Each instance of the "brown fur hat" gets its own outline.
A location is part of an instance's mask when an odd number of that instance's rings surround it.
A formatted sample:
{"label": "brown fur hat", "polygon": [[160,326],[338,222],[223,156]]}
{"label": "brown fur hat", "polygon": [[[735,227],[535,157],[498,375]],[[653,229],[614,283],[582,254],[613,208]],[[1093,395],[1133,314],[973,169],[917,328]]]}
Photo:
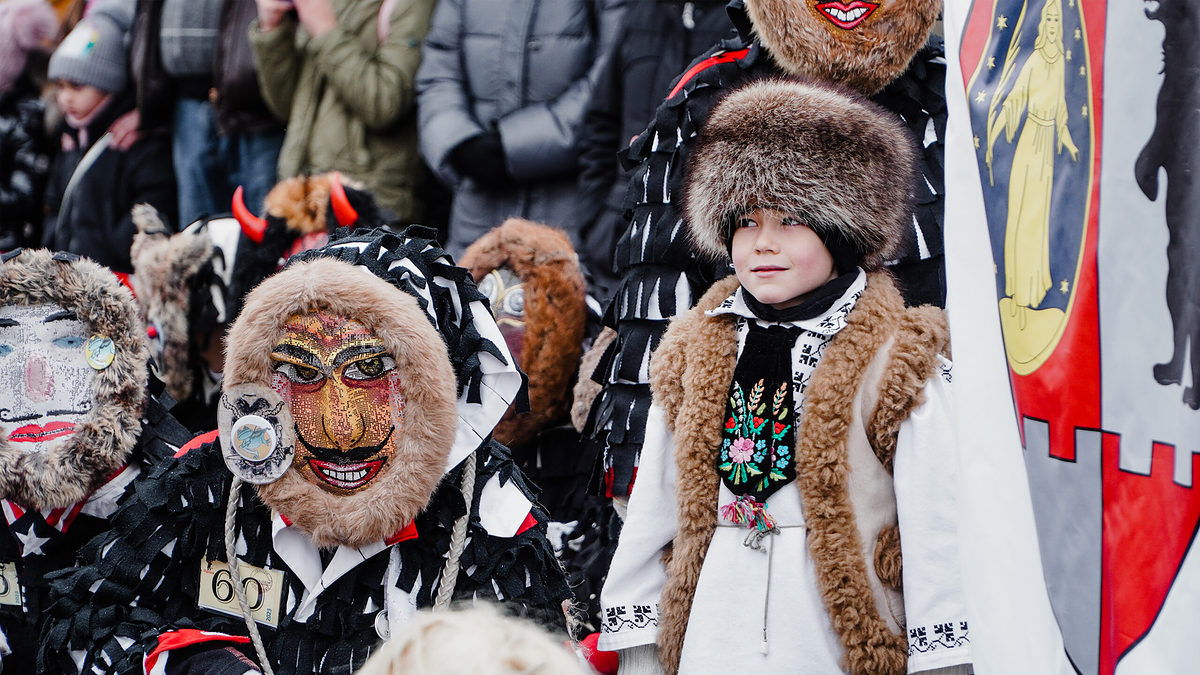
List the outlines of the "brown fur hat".
{"label": "brown fur hat", "polygon": [[745,4],[756,35],[782,69],[792,75],[818,79],[850,87],[866,95],[874,94],[903,73],[914,55],[926,42],[942,5],[941,0],[869,0],[863,3],[845,3],[822,0],[746,0]]}
{"label": "brown fur hat", "polygon": [[898,118],[853,93],[823,84],[767,78],[732,91],[717,104],[701,130],[690,159],[685,194],[685,212],[693,239],[699,249],[719,259],[727,256],[729,231],[735,217],[753,208],[772,208],[799,216],[819,234],[830,234],[851,245],[859,255],[859,265],[871,272],[893,256],[911,219],[915,153],[911,136]]}
{"label": "brown fur hat", "polygon": [[459,264],[469,269],[476,283],[493,270],[506,267],[522,280],[524,289],[526,330],[520,367],[528,374],[530,411],[517,414],[511,407],[494,432],[495,439],[507,445],[520,445],[531,439],[548,424],[565,413],[569,400],[570,385],[579,361],[586,321],[586,286],[577,255],[566,234],[560,230],[519,218],[510,218],[475,241],[464,254]]}
{"label": "brown fur hat", "polygon": [[310,535],[318,546],[350,545],[359,546],[386,538],[410,522],[427,504],[445,469],[457,424],[455,375],[443,340],[415,299],[382,279],[339,259],[320,258],[295,263],[263,282],[246,299],[243,309],[228,335],[223,388],[226,392],[248,382],[270,387],[273,365],[270,354],[282,335],[284,323],[294,315],[316,310],[357,319],[382,339],[402,378],[408,413],[391,465],[365,490],[353,496],[339,496],[323,491],[290,469],[276,482],[258,487],[260,499]]}
{"label": "brown fur hat", "polygon": [[40,453],[20,453],[7,439],[10,430],[0,428],[0,496],[34,509],[67,507],[84,499],[113,472],[128,462],[141,430],[139,419],[146,399],[149,349],[133,296],[108,269],[93,262],[67,254],[56,254],[43,250],[26,250],[0,264],[0,305],[55,304],[75,313],[91,333],[108,337],[115,345],[115,358],[107,368],[95,372],[93,383],[93,407],[81,420],[78,431]]}

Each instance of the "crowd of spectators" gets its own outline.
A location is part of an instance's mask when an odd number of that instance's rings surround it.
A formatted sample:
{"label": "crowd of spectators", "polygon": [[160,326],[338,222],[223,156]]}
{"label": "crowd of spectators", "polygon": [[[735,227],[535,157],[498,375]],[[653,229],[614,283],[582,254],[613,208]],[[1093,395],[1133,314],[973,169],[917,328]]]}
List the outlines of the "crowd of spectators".
{"label": "crowd of spectators", "polygon": [[148,202],[180,229],[199,219],[230,211],[234,190],[241,185],[248,208],[259,213],[270,186],[289,176],[334,170],[371,190],[398,224],[429,224],[454,256],[507,217],[522,217],[562,228],[580,251],[593,295],[602,300],[615,288],[611,255],[622,228],[619,206],[626,182],[616,154],[643,128],[678,72],[732,29],[720,0],[627,2],[623,0],[161,0],[0,0],[1,29],[9,35],[0,54],[0,250],[37,245],[87,255],[123,274],[132,272],[128,252],[134,231],[129,215],[132,205]]}

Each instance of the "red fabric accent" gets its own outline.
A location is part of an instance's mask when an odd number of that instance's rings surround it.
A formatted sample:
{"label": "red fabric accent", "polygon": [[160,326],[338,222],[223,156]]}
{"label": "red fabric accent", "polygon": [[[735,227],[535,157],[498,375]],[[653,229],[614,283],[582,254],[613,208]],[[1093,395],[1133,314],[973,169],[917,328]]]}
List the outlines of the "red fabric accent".
{"label": "red fabric accent", "polygon": [[597,646],[599,633],[591,633],[581,640],[579,645],[585,659],[594,671],[602,675],[617,675],[619,664],[619,654],[614,651],[600,651]]}
{"label": "red fabric accent", "polygon": [[174,631],[169,631],[159,635],[158,643],[154,650],[145,657],[144,664],[144,671],[149,672],[153,669],[162,655],[171,650],[175,650],[206,642],[230,642],[242,644],[250,643],[250,637],[232,635],[191,629],[182,629]]}
{"label": "red fabric accent", "polygon": [[287,516],[281,513],[280,512],[279,516],[284,525],[289,527],[293,524],[292,523],[287,517]]}
{"label": "red fabric accent", "polygon": [[748,54],[749,48],[745,48],[740,50],[732,52],[726,52],[715,55],[696,64],[686,71],[667,97],[668,100],[672,98],[692,79],[698,74],[704,70],[712,66],[737,60],[743,58]]}
{"label": "red fabric accent", "polygon": [[122,272],[112,271],[113,274],[117,277],[121,284],[128,288],[136,299],[136,293],[130,281],[130,275]]}
{"label": "red fabric accent", "polygon": [[174,457],[181,457],[191,450],[199,447],[205,444],[216,442],[219,434],[219,430],[214,430],[199,435],[190,440],[175,453]]}
{"label": "red fabric accent", "polygon": [[6,499],[14,515],[14,517],[18,519],[24,515],[24,510],[15,502],[11,500]]}
{"label": "red fabric accent", "polygon": [[518,529],[516,534],[518,535],[537,525],[538,522],[531,512],[525,518],[521,525]]}
{"label": "red fabric accent", "polygon": [[415,525],[415,521],[413,521],[393,534],[393,535],[385,540],[385,544],[390,545],[412,539],[418,538],[419,534]]}

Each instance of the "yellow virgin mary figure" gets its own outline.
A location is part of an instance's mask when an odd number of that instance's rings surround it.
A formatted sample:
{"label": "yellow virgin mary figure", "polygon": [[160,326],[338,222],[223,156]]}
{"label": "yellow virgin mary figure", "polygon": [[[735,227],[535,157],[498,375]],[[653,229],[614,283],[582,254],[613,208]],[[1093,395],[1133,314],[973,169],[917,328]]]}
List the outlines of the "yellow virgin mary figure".
{"label": "yellow virgin mary figure", "polygon": [[[1010,315],[1015,315],[1020,331],[1026,330],[1029,310],[1041,304],[1052,283],[1049,262],[1049,225],[1055,158],[1065,147],[1073,161],[1078,160],[1078,150],[1068,131],[1068,114],[1065,99],[1065,69],[1062,30],[1062,12],[1060,0],[1047,0],[1042,9],[1034,49],[1023,65],[1012,88],[995,117],[988,120],[986,162],[991,168],[994,142],[1002,130],[1010,143],[1019,126],[1021,131],[1014,150],[1008,188],[1008,205],[1004,248],[1005,294],[1009,300]],[[1021,128],[1021,118],[1024,113],[1026,122]]]}

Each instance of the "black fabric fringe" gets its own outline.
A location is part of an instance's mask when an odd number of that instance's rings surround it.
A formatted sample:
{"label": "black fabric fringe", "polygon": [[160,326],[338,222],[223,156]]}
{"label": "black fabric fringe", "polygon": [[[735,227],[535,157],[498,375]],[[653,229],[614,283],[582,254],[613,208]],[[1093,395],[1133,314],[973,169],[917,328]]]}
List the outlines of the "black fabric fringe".
{"label": "black fabric fringe", "polygon": [[[113,530],[93,541],[81,551],[86,566],[51,576],[53,603],[40,657],[47,670],[75,671],[66,650],[86,650],[89,662],[108,672],[140,672],[143,656],[155,647],[160,632],[191,627],[240,635],[246,633],[243,620],[197,609],[199,570],[202,559],[224,560],[224,506],[231,479],[214,443],[158,465],[112,518]],[[271,546],[271,513],[258,499],[253,486],[243,486],[237,520],[239,539],[248,545],[242,562],[287,571],[281,620],[277,628],[260,625],[267,653],[278,673],[350,673],[362,666],[379,640],[374,627],[376,612],[385,607],[384,590],[389,554],[386,548],[337,581],[318,598],[315,612],[306,623],[293,622],[290,614],[305,590]],[[539,525],[509,540],[489,536],[480,528],[477,510],[473,515],[455,596],[495,598],[536,617],[562,625],[561,601],[570,596],[561,570],[545,537],[545,513],[534,509]],[[419,538],[400,543],[404,564],[398,586],[411,592],[419,571],[423,583],[416,590],[418,607],[430,607],[455,519],[465,510],[458,486],[461,466],[445,478],[425,512],[416,519]],[[503,447],[491,442],[479,452],[476,499],[488,477],[497,473],[529,491]],[[116,640],[125,637],[135,642],[127,651]]]}

